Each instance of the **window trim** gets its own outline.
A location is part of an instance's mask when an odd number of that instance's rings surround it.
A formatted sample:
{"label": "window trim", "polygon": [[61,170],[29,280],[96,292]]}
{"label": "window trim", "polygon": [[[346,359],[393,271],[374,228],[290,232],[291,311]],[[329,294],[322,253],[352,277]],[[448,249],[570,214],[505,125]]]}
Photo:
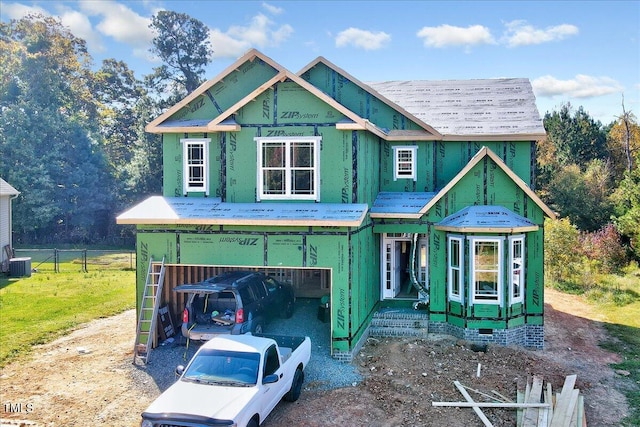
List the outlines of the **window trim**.
{"label": "window trim", "polygon": [[[524,264],[526,257],[525,235],[509,236],[509,268],[508,272],[509,280],[509,298],[510,304],[523,303],[524,301],[525,285],[525,277]],[[520,274],[518,274],[519,288],[520,292],[518,296],[515,295],[514,288],[514,282],[515,270],[513,267],[516,259],[514,255],[515,244],[519,242],[521,246],[520,261]]]}
{"label": "window trim", "polygon": [[[188,192],[204,192],[208,197],[209,193],[210,182],[209,175],[209,147],[211,140],[210,138],[182,138],[180,141],[182,145],[183,163],[183,195],[187,195]],[[191,161],[189,158],[189,146],[198,145],[202,146],[203,154],[202,165],[195,165],[202,168],[202,176],[203,186],[192,186],[194,180],[191,179],[190,171],[192,166]]]}
{"label": "window trim", "polygon": [[[318,202],[320,201],[320,148],[322,136],[301,136],[299,137],[255,137],[257,152],[257,184],[256,195],[257,201],[264,200],[312,200]],[[290,155],[290,145],[297,142],[312,143],[313,151],[313,157],[312,176],[313,182],[311,194],[292,194],[291,181],[291,173],[292,169]],[[284,194],[264,194],[263,143],[283,143],[286,145],[285,156],[285,190]]]}
{"label": "window trim", "polygon": [[[449,235],[447,239],[447,284],[449,300],[458,302],[463,304],[464,286],[464,237],[457,235]],[[457,242],[459,246],[458,255],[458,265],[457,270],[459,271],[458,280],[458,291],[456,295],[453,288],[454,282],[453,280],[455,267],[451,264],[454,258],[452,252],[452,242]]]}
{"label": "window trim", "polygon": [[[504,237],[478,236],[472,236],[468,238],[469,242],[469,287],[472,304],[503,305],[504,263],[505,262],[503,253]],[[476,280],[476,275],[477,271],[476,266],[475,248],[477,243],[491,243],[496,245],[498,253],[496,257],[498,262],[496,270],[486,270],[488,272],[493,271],[497,274],[496,293],[489,298],[484,294],[477,293]]]}
{"label": "window trim", "polygon": [[[394,181],[397,181],[399,179],[411,179],[415,181],[417,180],[416,163],[418,146],[411,146],[400,145],[396,146],[393,146],[394,158]],[[401,163],[410,163],[410,173],[400,173],[401,168],[400,167]],[[400,156],[400,152],[411,152],[411,159],[408,161],[401,161]]]}

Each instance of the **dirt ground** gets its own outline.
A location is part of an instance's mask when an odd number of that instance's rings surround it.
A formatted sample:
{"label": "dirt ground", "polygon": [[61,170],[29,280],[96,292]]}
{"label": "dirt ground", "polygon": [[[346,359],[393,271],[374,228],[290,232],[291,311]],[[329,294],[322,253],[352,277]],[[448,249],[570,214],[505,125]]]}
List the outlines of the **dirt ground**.
{"label": "dirt ground", "polygon": [[[626,400],[620,391],[622,378],[608,366],[619,357],[600,348],[597,344],[610,339],[599,321],[579,298],[548,290],[546,294],[545,351],[539,351],[491,346],[484,352],[472,351],[468,344],[443,335],[428,339],[370,339],[354,361],[364,380],[353,387],[322,391],[307,383],[300,399],[294,403],[282,402],[265,421],[265,426],[482,426],[479,419],[470,408],[432,407],[432,401],[464,401],[453,382],[457,380],[468,387],[489,394],[496,392],[515,400],[518,385],[523,388],[528,375],[539,374],[559,391],[566,375],[577,374],[577,386],[585,397],[586,415],[589,426],[616,426],[628,412]],[[135,316],[132,310],[120,315],[95,321],[49,344],[38,346],[29,360],[8,365],[0,371],[0,425],[47,426],[63,427],[95,425],[121,427],[138,426],[141,412],[161,391],[153,379],[131,364]],[[515,426],[516,413],[507,409],[486,409],[485,413],[494,426]],[[477,401],[481,396],[470,392]]]}

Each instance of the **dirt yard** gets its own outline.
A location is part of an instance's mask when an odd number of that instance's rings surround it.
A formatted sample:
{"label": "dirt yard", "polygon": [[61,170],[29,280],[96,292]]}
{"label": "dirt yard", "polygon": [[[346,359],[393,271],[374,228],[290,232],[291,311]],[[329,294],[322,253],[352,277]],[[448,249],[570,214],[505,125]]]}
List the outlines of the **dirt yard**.
{"label": "dirt yard", "polygon": [[[618,361],[617,355],[602,350],[597,343],[610,339],[592,311],[576,297],[563,295],[549,289],[546,294],[546,349],[538,351],[490,346],[486,353],[472,351],[467,344],[445,336],[436,336],[431,339],[370,339],[354,362],[363,376],[363,381],[352,387],[323,391],[307,383],[300,399],[294,403],[282,402],[265,422],[265,426],[482,426],[472,409],[432,407],[432,401],[460,401],[464,400],[453,384],[456,380],[468,387],[487,393],[497,392],[515,400],[517,385],[524,386],[528,375],[540,374],[559,391],[566,375],[577,374],[577,386],[585,397],[586,415],[590,426],[616,426],[628,411],[625,399],[619,390],[621,378],[608,365]],[[37,347],[31,359],[6,366],[0,373],[0,425],[47,426],[63,427],[95,425],[120,427],[139,426],[140,414],[164,386],[131,363],[135,317],[132,310],[120,315],[96,321],[49,344]],[[516,414],[511,409],[483,410],[494,426],[514,426]],[[166,366],[170,373],[175,366]]]}

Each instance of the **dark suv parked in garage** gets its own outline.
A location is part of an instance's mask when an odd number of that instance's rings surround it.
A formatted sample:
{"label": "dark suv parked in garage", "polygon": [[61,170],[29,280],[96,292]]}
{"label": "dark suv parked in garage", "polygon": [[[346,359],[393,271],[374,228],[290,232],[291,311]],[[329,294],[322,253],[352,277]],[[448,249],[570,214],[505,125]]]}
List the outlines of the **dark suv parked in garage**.
{"label": "dark suv parked in garage", "polygon": [[273,278],[262,273],[250,271],[234,271],[221,274],[198,283],[176,286],[175,291],[186,295],[186,302],[183,314],[182,334],[192,340],[206,341],[219,334],[243,334],[249,332],[256,334],[263,333],[264,325],[274,316],[279,315],[285,318],[292,317],[295,300],[293,288],[287,284],[280,283]]}

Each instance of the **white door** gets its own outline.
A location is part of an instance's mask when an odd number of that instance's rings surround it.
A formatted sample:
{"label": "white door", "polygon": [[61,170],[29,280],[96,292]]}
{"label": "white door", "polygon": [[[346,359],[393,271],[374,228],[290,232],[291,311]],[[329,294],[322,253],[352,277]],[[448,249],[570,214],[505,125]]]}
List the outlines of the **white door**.
{"label": "white door", "polygon": [[382,252],[382,266],[381,270],[382,284],[382,299],[388,299],[395,298],[400,292],[402,283],[403,271],[406,267],[402,262],[403,247],[405,252],[410,245],[410,240],[406,238],[396,239],[398,238],[383,237]]}

